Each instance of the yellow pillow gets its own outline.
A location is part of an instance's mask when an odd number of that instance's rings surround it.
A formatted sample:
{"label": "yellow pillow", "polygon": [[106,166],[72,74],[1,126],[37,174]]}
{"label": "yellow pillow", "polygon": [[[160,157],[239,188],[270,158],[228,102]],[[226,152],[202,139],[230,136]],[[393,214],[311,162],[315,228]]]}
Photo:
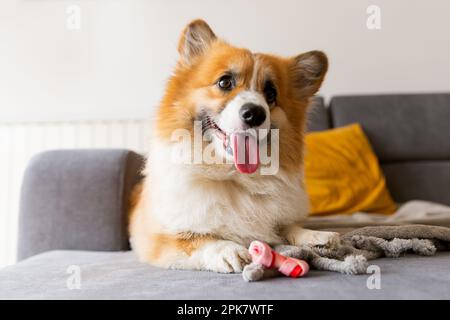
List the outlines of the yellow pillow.
{"label": "yellow pillow", "polygon": [[305,182],[310,201],[310,215],[323,215],[343,213],[366,212],[392,214],[396,209],[396,205],[393,201],[386,186],[385,178],[379,166],[378,161],[365,134],[358,123],[344,127],[320,132],[307,133],[305,140]]}

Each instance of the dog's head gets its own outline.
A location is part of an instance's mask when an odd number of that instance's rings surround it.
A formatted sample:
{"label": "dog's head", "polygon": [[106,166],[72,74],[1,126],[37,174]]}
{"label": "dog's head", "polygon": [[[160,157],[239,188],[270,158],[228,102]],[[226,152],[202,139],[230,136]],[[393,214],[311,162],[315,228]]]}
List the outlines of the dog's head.
{"label": "dog's head", "polygon": [[205,21],[195,20],[188,25],[182,33],[178,48],[180,59],[170,80],[157,117],[157,132],[162,139],[169,139],[175,129],[187,129],[194,133],[194,121],[202,121],[204,131],[214,132],[210,136],[214,144],[214,151],[225,158],[233,160],[238,171],[245,173],[254,173],[258,167],[259,144],[271,128],[279,129],[280,138],[279,142],[280,162],[282,167],[297,169],[302,162],[302,143],[306,113],[310,98],[318,91],[326,73],[328,65],[326,55],[319,51],[313,51],[287,58],[267,54],[253,53],[248,50],[232,46],[217,37]]}

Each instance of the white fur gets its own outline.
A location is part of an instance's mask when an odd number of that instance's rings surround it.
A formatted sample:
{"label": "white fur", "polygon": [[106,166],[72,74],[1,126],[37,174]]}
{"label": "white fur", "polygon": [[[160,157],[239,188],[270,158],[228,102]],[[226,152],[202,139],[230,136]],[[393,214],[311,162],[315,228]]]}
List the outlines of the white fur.
{"label": "white fur", "polygon": [[[266,119],[260,126],[250,129],[256,134],[258,134],[259,139],[264,139],[269,131],[271,123],[270,116],[270,109],[265,100],[263,95],[258,92],[251,90],[247,90],[240,93],[229,102],[221,113],[217,117],[215,120],[220,128],[228,134],[238,131],[241,131],[245,129],[239,115],[239,111],[242,106],[247,103],[253,103],[262,106],[266,113]],[[233,156],[226,152],[223,147],[223,141],[213,136],[213,140],[215,147],[215,149],[219,156],[228,160],[233,160]]]}
{"label": "white fur", "polygon": [[171,233],[185,232],[206,233],[211,233],[223,238],[234,241],[247,247],[251,241],[256,239],[272,243],[280,243],[284,241],[275,229],[282,224],[287,225],[301,221],[306,217],[308,210],[306,193],[301,186],[301,174],[290,176],[281,170],[274,176],[244,175],[239,173],[229,164],[217,165],[209,171],[208,166],[171,163],[172,145],[154,141],[150,152],[146,183],[150,183],[149,194],[143,195],[150,198],[151,211],[163,229]]}
{"label": "white fur", "polygon": [[256,91],[257,87],[257,83],[258,73],[260,70],[261,66],[261,62],[258,56],[254,54],[253,59],[254,59],[253,70],[251,81],[251,85],[250,86],[251,90],[252,90]]}
{"label": "white fur", "polygon": [[224,273],[242,272],[244,266],[251,262],[251,258],[247,248],[232,241],[224,240],[217,240],[219,241],[210,242],[196,250],[190,257],[183,254],[179,254],[176,260],[166,267],[174,269],[184,269],[205,270]]}
{"label": "white fur", "polygon": [[320,231],[304,229],[297,225],[293,225],[288,229],[286,233],[288,242],[293,245],[297,245],[298,246],[302,245],[315,246],[325,246],[336,247],[340,240],[340,236],[337,232]]}
{"label": "white fur", "polygon": [[220,128],[229,133],[238,130],[243,130],[243,124],[241,118],[240,120],[239,111],[242,106],[247,103],[253,103],[262,107],[263,107],[266,113],[266,118],[264,122],[259,126],[254,129],[270,129],[270,110],[262,94],[256,91],[246,90],[236,95],[226,106],[222,112],[221,112],[217,122]]}
{"label": "white fur", "polygon": [[251,259],[247,249],[243,246],[231,241],[225,240],[221,240],[212,242],[205,245],[195,252],[190,258],[188,263],[193,263],[195,269],[195,264],[198,264],[196,269],[200,269],[223,273],[242,272],[243,268],[246,264],[250,263]]}

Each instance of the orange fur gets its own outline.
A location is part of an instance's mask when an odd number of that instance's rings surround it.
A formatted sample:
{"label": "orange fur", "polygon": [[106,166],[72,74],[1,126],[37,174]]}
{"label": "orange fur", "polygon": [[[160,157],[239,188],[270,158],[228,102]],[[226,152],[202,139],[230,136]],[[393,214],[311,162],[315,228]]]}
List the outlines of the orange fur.
{"label": "orange fur", "polygon": [[[191,66],[186,66],[179,62],[175,69],[174,74],[169,80],[167,85],[166,92],[162,100],[157,116],[156,125],[157,134],[163,139],[169,139],[175,129],[183,129],[192,130],[195,117],[197,111],[196,108],[199,104],[205,105],[217,112],[247,85],[252,74],[253,60],[251,52],[244,49],[235,48],[220,40],[216,40],[202,59],[198,59]],[[227,70],[233,68],[239,71],[240,76],[237,88],[231,94],[225,95],[214,86],[215,82],[222,73]]]}

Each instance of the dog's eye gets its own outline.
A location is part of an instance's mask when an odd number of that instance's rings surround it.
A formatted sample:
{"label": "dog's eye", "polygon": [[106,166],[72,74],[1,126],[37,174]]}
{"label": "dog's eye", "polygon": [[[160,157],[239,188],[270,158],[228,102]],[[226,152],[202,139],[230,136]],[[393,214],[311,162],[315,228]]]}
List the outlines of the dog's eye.
{"label": "dog's eye", "polygon": [[267,102],[270,105],[274,104],[276,100],[277,96],[277,92],[275,87],[272,81],[268,81],[265,83],[264,90],[264,95]]}
{"label": "dog's eye", "polygon": [[233,89],[234,85],[234,81],[231,75],[224,75],[218,80],[217,84],[219,87],[221,89],[225,91],[229,91]]}

